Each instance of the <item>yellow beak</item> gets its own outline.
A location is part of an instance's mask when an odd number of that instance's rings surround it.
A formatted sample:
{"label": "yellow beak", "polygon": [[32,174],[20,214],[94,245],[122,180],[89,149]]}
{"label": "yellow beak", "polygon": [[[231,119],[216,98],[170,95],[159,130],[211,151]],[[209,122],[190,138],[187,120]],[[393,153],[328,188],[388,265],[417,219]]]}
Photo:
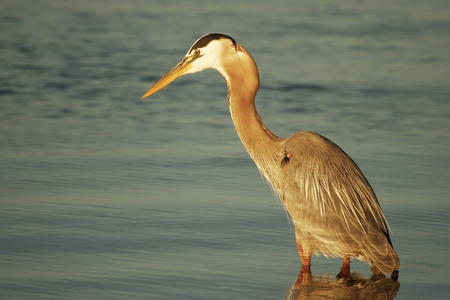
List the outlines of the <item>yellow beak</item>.
{"label": "yellow beak", "polygon": [[192,61],[189,61],[185,59],[184,59],[180,62],[168,72],[149,89],[141,98],[142,99],[160,90],[166,86],[177,78],[181,76],[191,68]]}

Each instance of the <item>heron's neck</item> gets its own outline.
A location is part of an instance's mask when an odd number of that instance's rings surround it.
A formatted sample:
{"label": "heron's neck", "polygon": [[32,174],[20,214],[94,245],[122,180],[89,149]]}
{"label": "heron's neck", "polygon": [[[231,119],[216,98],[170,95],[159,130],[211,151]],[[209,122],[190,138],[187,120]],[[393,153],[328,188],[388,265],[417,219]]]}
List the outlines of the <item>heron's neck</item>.
{"label": "heron's neck", "polygon": [[256,110],[254,102],[255,93],[252,94],[242,90],[244,86],[236,86],[238,87],[229,86],[229,95],[228,95],[231,117],[237,132],[242,142],[252,158],[256,160],[258,156],[255,154],[275,149],[272,149],[281,139],[271,132],[265,125]]}
{"label": "heron's neck", "polygon": [[255,98],[259,85],[259,78],[256,66],[252,59],[253,65],[246,65],[247,69],[241,68],[239,65],[232,74],[228,73],[226,79],[228,87],[228,93],[229,105],[232,119],[237,132],[245,148],[258,167],[261,173],[270,181],[274,182],[276,157],[280,154],[279,149],[280,144],[283,140],[271,132],[264,124],[256,110],[255,105]]}

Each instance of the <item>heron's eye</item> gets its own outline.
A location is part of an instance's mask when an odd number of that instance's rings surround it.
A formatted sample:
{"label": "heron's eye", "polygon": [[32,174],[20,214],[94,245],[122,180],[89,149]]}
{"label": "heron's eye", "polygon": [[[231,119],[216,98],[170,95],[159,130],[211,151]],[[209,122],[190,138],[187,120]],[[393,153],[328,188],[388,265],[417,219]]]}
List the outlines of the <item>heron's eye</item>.
{"label": "heron's eye", "polygon": [[200,56],[200,50],[195,50],[195,52],[194,53],[196,57]]}

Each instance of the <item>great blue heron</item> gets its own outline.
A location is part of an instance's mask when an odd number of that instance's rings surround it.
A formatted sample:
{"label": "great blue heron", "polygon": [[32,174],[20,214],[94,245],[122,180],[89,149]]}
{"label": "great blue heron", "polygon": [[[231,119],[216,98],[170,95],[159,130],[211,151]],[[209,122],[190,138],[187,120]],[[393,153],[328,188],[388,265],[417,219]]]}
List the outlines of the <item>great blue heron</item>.
{"label": "great blue heron", "polygon": [[301,271],[311,274],[310,266],[312,254],[321,253],[326,256],[343,257],[343,263],[339,276],[348,276],[350,272],[350,255],[371,265],[371,270],[376,276],[388,273],[396,281],[399,274],[400,262],[389,237],[389,226],[371,186],[355,162],[335,144],[321,135],[311,132],[298,132],[286,139],[281,138],[272,133],[265,125],[255,109],[255,96],[259,87],[259,78],[257,66],[249,53],[230,36],[215,33],[202,36],[193,45],[182,60],[149,89],[142,98],[146,97],[158,91],[180,76],[210,68],[216,69],[225,79],[228,90],[228,101],[232,119],[237,132],[243,144],[260,171],[270,184],[279,197],[287,213],[295,226],[295,237],[302,264]]}

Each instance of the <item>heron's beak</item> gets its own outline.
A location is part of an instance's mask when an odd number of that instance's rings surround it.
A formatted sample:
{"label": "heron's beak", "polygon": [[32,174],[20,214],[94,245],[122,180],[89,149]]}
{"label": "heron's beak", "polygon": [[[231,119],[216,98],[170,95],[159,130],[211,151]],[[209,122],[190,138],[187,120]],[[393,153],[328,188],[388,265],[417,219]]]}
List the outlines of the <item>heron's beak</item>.
{"label": "heron's beak", "polygon": [[161,78],[161,79],[154,84],[141,98],[142,99],[160,90],[166,86],[177,78],[181,76],[185,73],[190,69],[191,69],[192,61],[186,59],[186,58],[181,61]]}

